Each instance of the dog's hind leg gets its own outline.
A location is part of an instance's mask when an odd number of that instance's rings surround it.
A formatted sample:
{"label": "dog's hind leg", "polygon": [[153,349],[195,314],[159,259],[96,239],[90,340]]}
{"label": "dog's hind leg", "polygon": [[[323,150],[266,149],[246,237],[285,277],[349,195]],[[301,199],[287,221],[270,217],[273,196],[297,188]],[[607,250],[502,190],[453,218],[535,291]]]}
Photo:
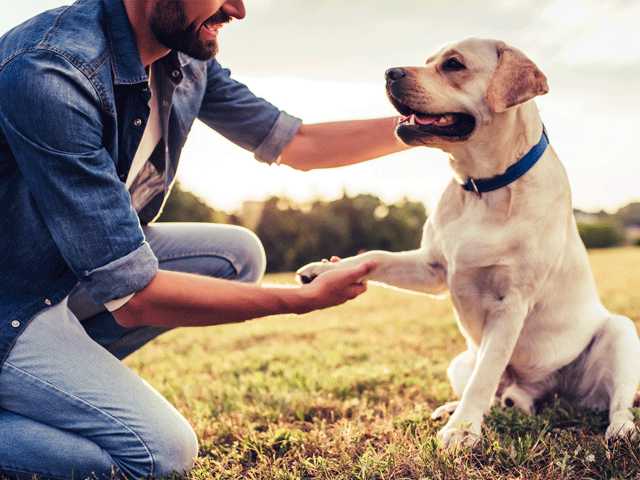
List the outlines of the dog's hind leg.
{"label": "dog's hind leg", "polygon": [[[447,370],[447,375],[451,383],[452,389],[457,396],[461,397],[473,372],[475,365],[477,351],[470,343],[469,349],[463,352],[453,359]],[[431,419],[439,419],[448,414],[452,414],[460,403],[459,401],[454,401],[443,405],[437,408],[431,415]]]}
{"label": "dog's hind leg", "polygon": [[533,413],[535,399],[526,388],[524,388],[516,383],[514,383],[505,389],[500,399],[501,407],[515,407],[528,414]]}
{"label": "dog's hind leg", "polygon": [[609,411],[610,424],[606,432],[606,438],[625,434],[636,429],[631,411],[640,379],[640,341],[634,324],[629,318],[615,315],[608,320],[606,329],[609,344],[604,353],[608,358],[605,359],[605,371],[611,372],[611,383]]}
{"label": "dog's hind leg", "polygon": [[470,348],[457,356],[451,363],[447,370],[447,374],[451,383],[454,393],[459,397],[461,397],[467,385],[475,367],[477,353],[477,349],[471,348],[470,344]]}
{"label": "dog's hind leg", "polygon": [[602,409],[608,407],[609,411],[609,425],[605,435],[607,439],[617,436],[622,436],[636,429],[631,411],[640,379],[640,341],[634,324],[629,318],[617,315],[611,315],[606,321],[595,337],[588,354],[583,359],[584,372],[580,383],[578,396],[584,395],[582,404],[587,407]]}

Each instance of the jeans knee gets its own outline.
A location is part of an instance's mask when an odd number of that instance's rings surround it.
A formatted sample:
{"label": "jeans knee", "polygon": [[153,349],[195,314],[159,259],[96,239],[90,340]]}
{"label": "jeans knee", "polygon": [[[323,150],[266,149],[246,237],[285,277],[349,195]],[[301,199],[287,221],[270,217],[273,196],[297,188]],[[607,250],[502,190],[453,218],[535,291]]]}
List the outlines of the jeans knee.
{"label": "jeans knee", "polygon": [[153,475],[157,477],[171,474],[175,472],[182,474],[186,473],[193,468],[198,454],[198,441],[195,433],[191,427],[187,425],[178,435],[175,431],[158,446],[156,446],[156,451],[152,452],[153,464]]}
{"label": "jeans knee", "polygon": [[161,269],[184,272],[251,283],[258,283],[266,271],[266,256],[262,243],[254,233],[243,227],[232,225],[208,224],[162,224],[147,225],[143,228],[147,239],[158,259]]}
{"label": "jeans knee", "polygon": [[198,454],[198,441],[195,432],[186,420],[176,411],[170,409],[151,421],[146,422],[142,432],[132,433],[127,440],[118,443],[119,452],[107,452],[114,458],[116,471],[130,478],[162,477],[176,472],[184,474],[193,468]]}
{"label": "jeans knee", "polygon": [[239,256],[237,264],[233,264],[237,271],[237,275],[236,280],[251,283],[258,283],[262,278],[266,270],[266,256],[264,248],[261,241],[254,233],[247,229],[239,227],[238,234],[238,246]]}

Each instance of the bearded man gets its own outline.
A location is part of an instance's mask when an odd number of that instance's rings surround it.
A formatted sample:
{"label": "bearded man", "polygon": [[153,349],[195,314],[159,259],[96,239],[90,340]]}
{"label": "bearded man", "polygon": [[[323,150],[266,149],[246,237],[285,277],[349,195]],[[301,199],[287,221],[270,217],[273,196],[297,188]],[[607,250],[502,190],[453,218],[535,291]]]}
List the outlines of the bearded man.
{"label": "bearded man", "polygon": [[300,288],[265,288],[258,284],[265,270],[265,253],[256,235],[242,228],[219,225],[154,224],[173,182],[184,142],[196,117],[237,145],[254,152],[257,161],[285,164],[300,170],[345,166],[404,149],[393,136],[395,118],[308,125],[253,94],[216,61],[218,31],[226,22],[246,16],[243,0],[85,0],[41,14],[6,33],[0,40],[0,270],[3,279],[0,297],[0,474],[11,477],[82,478],[106,475],[142,477],[188,471],[197,457],[198,439],[184,418],[159,394],[122,364],[120,360],[169,328],[239,322],[276,314],[301,313],[337,305],[362,293],[366,287],[357,281],[376,265],[332,273]]}

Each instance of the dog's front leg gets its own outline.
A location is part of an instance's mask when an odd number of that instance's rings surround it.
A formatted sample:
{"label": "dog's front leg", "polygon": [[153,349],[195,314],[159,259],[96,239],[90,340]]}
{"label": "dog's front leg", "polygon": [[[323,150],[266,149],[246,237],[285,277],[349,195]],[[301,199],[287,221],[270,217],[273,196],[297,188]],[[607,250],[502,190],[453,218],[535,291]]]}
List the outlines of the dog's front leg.
{"label": "dog's front leg", "polygon": [[317,262],[309,264],[298,270],[297,277],[301,283],[309,283],[320,274],[330,270],[348,268],[360,265],[365,262],[375,261],[378,267],[361,280],[380,283],[388,286],[411,291],[437,295],[444,293],[447,288],[445,281],[446,270],[443,264],[431,258],[429,252],[424,249],[402,252],[372,251],[334,262]]}
{"label": "dog's front leg", "polygon": [[461,444],[471,446],[479,440],[484,416],[488,411],[502,376],[510,360],[522,329],[526,315],[526,310],[523,302],[518,295],[514,294],[511,299],[506,295],[502,300],[496,299],[495,308],[487,312],[477,359],[473,372],[465,389],[459,404],[447,423],[438,434],[444,446],[448,448]]}

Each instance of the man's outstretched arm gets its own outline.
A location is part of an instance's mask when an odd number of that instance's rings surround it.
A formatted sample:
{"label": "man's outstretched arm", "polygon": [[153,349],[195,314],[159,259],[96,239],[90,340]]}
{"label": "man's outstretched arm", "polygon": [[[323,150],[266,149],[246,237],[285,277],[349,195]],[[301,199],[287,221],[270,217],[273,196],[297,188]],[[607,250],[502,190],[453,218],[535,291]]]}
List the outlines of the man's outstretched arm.
{"label": "man's outstretched arm", "polygon": [[398,121],[398,117],[390,117],[376,119],[343,121],[312,124],[303,124],[282,153],[280,163],[296,169],[305,171],[322,168],[332,168],[355,164],[408,149],[395,135],[395,131]]}
{"label": "man's outstretched arm", "polygon": [[358,296],[366,290],[366,283],[361,283],[360,279],[377,267],[375,263],[369,263],[359,267],[320,275],[312,284],[301,286],[281,286],[267,287],[178,272],[160,270],[146,287],[138,292],[123,306],[112,312],[117,322],[124,327],[145,326],[204,326],[240,322],[265,316],[291,313],[300,314],[341,304]]}

